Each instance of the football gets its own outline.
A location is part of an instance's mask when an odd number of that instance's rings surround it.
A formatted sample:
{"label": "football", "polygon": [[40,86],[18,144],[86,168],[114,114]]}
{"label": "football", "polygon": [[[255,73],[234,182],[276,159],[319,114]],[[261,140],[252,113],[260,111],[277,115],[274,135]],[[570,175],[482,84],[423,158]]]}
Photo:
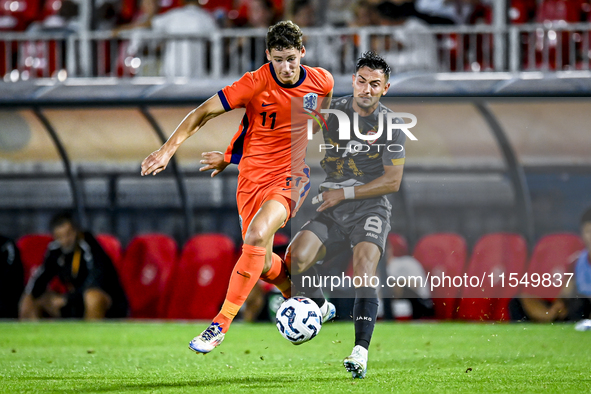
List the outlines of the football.
{"label": "football", "polygon": [[319,332],[322,326],[322,319],[320,310],[316,303],[310,299],[305,297],[292,297],[281,304],[276,313],[276,324],[279,331],[284,338],[296,345],[304,343],[315,337]]}

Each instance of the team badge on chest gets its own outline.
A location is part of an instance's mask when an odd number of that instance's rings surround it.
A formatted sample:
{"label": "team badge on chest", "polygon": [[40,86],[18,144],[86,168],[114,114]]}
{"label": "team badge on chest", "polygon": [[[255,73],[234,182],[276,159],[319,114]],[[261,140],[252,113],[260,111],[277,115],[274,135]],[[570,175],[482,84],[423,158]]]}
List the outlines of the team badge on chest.
{"label": "team badge on chest", "polygon": [[303,98],[303,105],[304,109],[309,110],[315,110],[317,109],[318,101],[318,94],[314,93],[307,93]]}

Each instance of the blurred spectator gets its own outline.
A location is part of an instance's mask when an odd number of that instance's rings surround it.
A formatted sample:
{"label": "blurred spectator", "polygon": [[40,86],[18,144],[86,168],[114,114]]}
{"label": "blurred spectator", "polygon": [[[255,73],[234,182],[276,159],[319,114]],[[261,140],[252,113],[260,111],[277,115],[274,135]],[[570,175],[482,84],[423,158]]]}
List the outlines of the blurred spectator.
{"label": "blurred spectator", "polygon": [[273,4],[271,0],[249,0],[247,4],[248,4],[247,13],[247,22],[245,27],[260,28],[267,28],[276,22],[277,16],[276,11]]}
{"label": "blurred spectator", "polygon": [[558,298],[551,300],[532,298],[516,298],[511,300],[509,304],[510,320],[519,321],[550,322],[557,321],[576,321],[591,318],[591,207],[583,215],[581,219],[581,235],[585,244],[586,248],[577,258],[571,266],[570,272],[574,274],[568,286],[566,280]]}
{"label": "blurred spectator", "polygon": [[[219,29],[212,15],[207,11],[200,8],[198,0],[183,0],[182,7],[172,9],[162,14],[154,16],[151,21],[152,31],[160,33],[182,35],[210,35]],[[206,70],[207,58],[207,46],[204,39],[195,38],[189,39],[167,40],[163,56],[164,70],[164,75],[170,77],[198,77],[203,76]]]}
{"label": "blurred spectator", "polygon": [[33,23],[28,27],[27,32],[33,32],[46,31],[57,32],[74,33],[79,30],[79,22],[78,18],[79,14],[79,4],[71,0],[64,0],[58,3],[56,2],[53,3],[59,5],[58,10],[52,9],[54,12],[46,16],[43,20]]}
{"label": "blurred spectator", "polygon": [[134,29],[146,29],[151,27],[151,21],[154,16],[158,13],[159,9],[158,0],[140,0],[140,8],[139,12],[135,13],[132,18],[131,22],[122,25],[114,29],[112,33],[117,34],[122,31]]}
{"label": "blurred spectator", "polygon": [[[353,21],[353,13],[355,5],[358,1],[356,0],[326,0],[326,2],[321,5],[326,8],[324,11],[326,15],[317,17],[318,23],[325,22],[327,26],[342,27],[349,26]],[[327,19],[324,21],[318,19],[323,17]]]}
{"label": "blurred spectator", "polygon": [[[410,256],[403,256],[399,257],[393,257],[387,260],[386,272],[391,281],[395,279],[397,284],[407,284],[403,287],[392,287],[390,296],[392,312],[393,316],[398,319],[406,319],[410,318],[415,319],[430,317],[434,315],[433,303],[431,298],[431,294],[428,287],[421,287],[418,285],[426,283],[426,274],[421,264],[417,260]],[[392,256],[390,243],[387,243],[387,256]],[[420,280],[412,279],[413,278],[421,278]]]}
{"label": "blurred spectator", "polygon": [[12,240],[0,235],[0,318],[18,318],[18,303],[24,289],[24,276],[23,267],[20,258],[19,252],[15,244]]}
{"label": "blurred spectator", "polygon": [[232,20],[235,27],[262,27],[267,28],[271,25],[282,19],[283,13],[283,0],[241,0],[238,6],[236,16]]}
{"label": "blurred spectator", "polygon": [[448,20],[456,24],[465,24],[469,23],[472,14],[475,8],[480,2],[480,0],[416,0],[415,7],[418,12],[432,18],[431,20],[424,19],[431,24],[441,24],[436,21]]}
{"label": "blurred spectator", "polygon": [[94,24],[95,30],[112,30],[117,26],[118,16],[116,4],[114,2],[106,1],[101,4],[96,10],[94,16]]}
{"label": "blurred spectator", "polygon": [[366,0],[360,0],[355,3],[353,7],[353,19],[350,25],[352,27],[374,26],[380,24],[380,18],[379,14],[375,5]]}
{"label": "blurred spectator", "polygon": [[426,22],[416,16],[416,11],[411,3],[403,3],[399,5],[389,2],[378,4],[377,9],[380,15],[382,24],[396,27],[391,34],[384,37],[381,44],[374,39],[371,46],[378,46],[384,49],[381,54],[391,66],[394,73],[398,73],[413,70],[431,70],[437,66],[437,48],[436,39],[429,30]]}
{"label": "blurred spectator", "polygon": [[[235,20],[239,27],[252,28],[268,29],[268,27],[277,22],[277,12],[271,0],[246,0],[242,5],[239,11],[241,16]],[[246,52],[249,64],[244,64],[242,68],[251,69],[257,69],[268,61],[265,53],[266,47],[265,38],[263,34],[258,36],[248,36],[242,37],[235,41],[235,48],[231,45],[226,48],[227,51],[226,56],[230,59],[238,53]],[[229,64],[230,60],[225,63]],[[241,17],[245,15],[245,19]]]}
{"label": "blurred spectator", "polygon": [[[44,262],[35,272],[28,283],[20,305],[20,317],[24,319],[37,319],[44,316],[71,318],[100,319],[106,317],[121,318],[127,315],[127,300],[119,281],[117,273],[110,259],[91,233],[80,231],[70,213],[62,213],[52,218],[50,225],[54,240],[48,247]],[[67,289],[66,294],[58,294],[48,290],[48,284],[56,275]]]}
{"label": "blurred spectator", "polygon": [[312,0],[295,0],[292,4],[289,18],[301,28],[307,27],[311,27],[316,25],[316,11],[315,6]]}

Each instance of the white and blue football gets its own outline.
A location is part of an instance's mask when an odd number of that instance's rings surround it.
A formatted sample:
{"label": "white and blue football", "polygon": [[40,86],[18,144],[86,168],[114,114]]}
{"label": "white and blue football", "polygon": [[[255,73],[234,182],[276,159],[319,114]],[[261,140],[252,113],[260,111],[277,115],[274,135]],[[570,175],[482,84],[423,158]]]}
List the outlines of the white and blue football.
{"label": "white and blue football", "polygon": [[284,338],[296,345],[304,343],[315,337],[319,332],[322,326],[322,318],[320,310],[316,303],[309,298],[296,296],[289,299],[282,303],[276,313],[276,324],[279,331]]}

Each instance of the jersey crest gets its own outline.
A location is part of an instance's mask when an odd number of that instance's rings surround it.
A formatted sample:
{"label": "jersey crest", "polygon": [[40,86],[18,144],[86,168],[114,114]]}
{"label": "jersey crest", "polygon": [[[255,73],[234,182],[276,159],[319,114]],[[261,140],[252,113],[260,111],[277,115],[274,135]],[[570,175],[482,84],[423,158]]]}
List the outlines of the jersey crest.
{"label": "jersey crest", "polygon": [[309,93],[305,95],[303,99],[303,103],[304,109],[309,110],[315,110],[317,109],[318,101],[318,94],[314,93]]}

